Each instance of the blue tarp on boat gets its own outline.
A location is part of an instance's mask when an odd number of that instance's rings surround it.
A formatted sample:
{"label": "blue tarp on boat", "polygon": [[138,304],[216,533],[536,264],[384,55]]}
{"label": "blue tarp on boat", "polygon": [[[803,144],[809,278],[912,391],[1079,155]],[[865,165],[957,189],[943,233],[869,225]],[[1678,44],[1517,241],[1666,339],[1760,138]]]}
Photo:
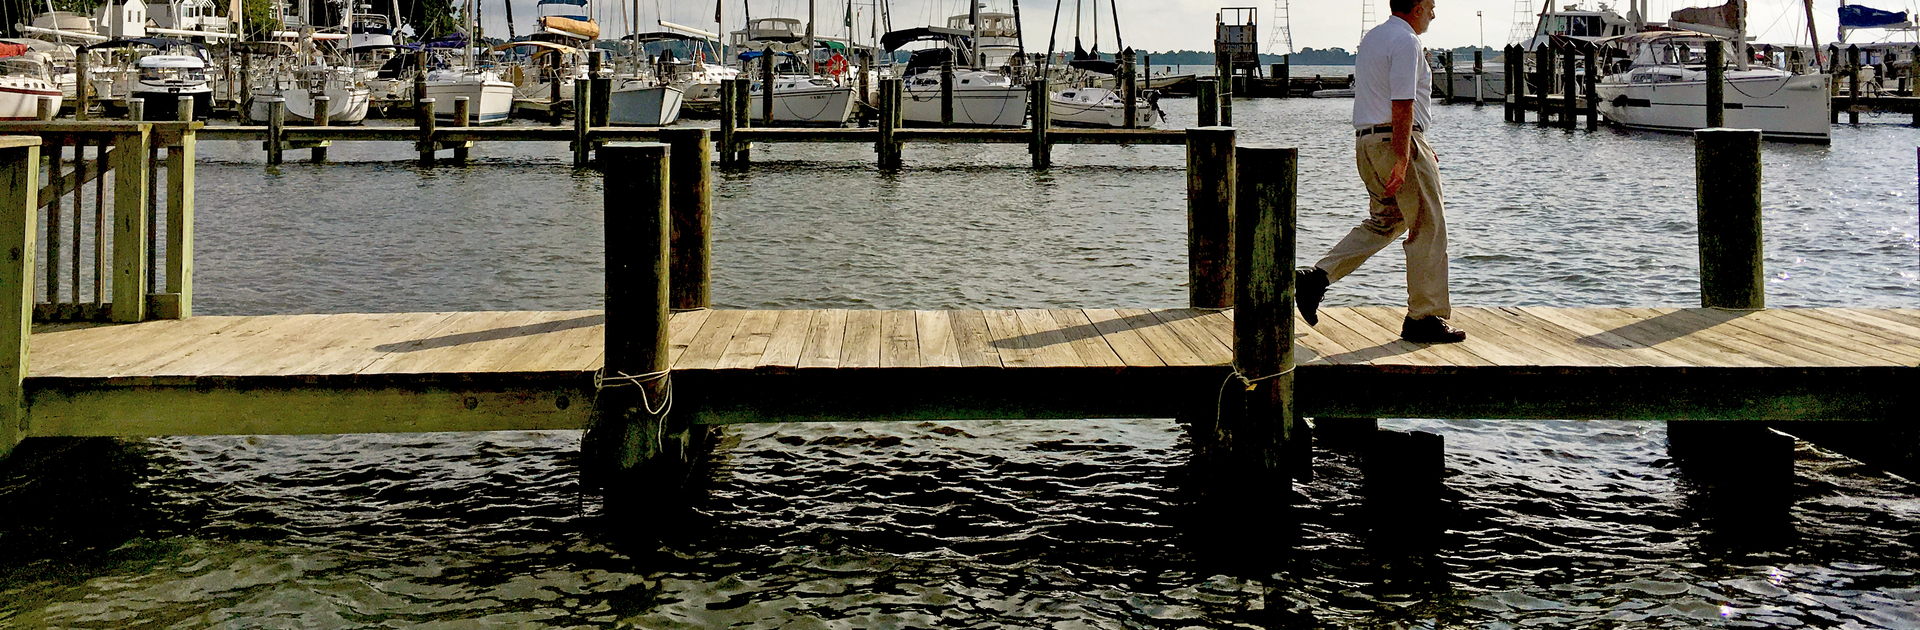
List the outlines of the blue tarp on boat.
{"label": "blue tarp on boat", "polygon": [[1842,27],[1851,28],[1871,28],[1905,24],[1909,15],[1905,12],[1892,12],[1875,9],[1860,5],[1839,6],[1839,20]]}

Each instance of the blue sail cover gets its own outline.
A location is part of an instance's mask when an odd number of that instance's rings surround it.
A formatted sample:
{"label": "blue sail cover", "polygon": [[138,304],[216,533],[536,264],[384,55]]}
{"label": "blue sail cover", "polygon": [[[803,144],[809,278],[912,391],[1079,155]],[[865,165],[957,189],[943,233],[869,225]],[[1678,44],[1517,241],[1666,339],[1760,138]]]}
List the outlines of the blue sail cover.
{"label": "blue sail cover", "polygon": [[1907,22],[1907,12],[1898,13],[1880,10],[1860,5],[1839,6],[1839,19],[1841,27],[1852,28],[1871,28],[1898,25]]}

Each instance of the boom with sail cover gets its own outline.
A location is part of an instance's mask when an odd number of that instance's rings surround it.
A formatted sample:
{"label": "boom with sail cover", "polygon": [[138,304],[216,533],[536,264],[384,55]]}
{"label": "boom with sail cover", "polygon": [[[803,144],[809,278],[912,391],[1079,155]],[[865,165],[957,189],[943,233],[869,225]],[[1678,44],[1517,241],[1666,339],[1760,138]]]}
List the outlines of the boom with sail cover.
{"label": "boom with sail cover", "polygon": [[1879,28],[1891,26],[1904,26],[1908,21],[1908,14],[1904,12],[1893,12],[1876,9],[1862,5],[1847,5],[1839,7],[1839,23],[1842,28]]}

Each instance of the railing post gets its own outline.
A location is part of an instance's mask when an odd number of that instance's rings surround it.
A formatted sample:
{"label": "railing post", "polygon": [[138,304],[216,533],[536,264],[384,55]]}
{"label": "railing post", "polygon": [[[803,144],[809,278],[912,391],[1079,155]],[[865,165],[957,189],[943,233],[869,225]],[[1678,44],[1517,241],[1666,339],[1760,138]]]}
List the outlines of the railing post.
{"label": "railing post", "polygon": [[1718,40],[1711,40],[1706,43],[1706,97],[1705,105],[1706,113],[1705,128],[1724,128],[1724,100],[1725,78],[1724,43]]}
{"label": "railing post", "polygon": [[1051,140],[1049,136],[1051,124],[1051,93],[1048,79],[1044,77],[1037,77],[1030,83],[1033,94],[1030,98],[1033,110],[1031,150],[1032,166],[1037,169],[1045,169],[1051,167]]}
{"label": "railing post", "polygon": [[151,124],[141,124],[134,132],[116,134],[113,144],[112,160],[115,184],[113,220],[113,292],[110,320],[120,323],[140,322],[146,318],[146,301],[148,293],[147,270],[149,256],[148,239],[150,227],[149,198],[150,172],[149,151],[152,135]]}
{"label": "railing post", "polygon": [[1704,129],[1695,131],[1699,255],[1701,274],[1701,299],[1703,308],[1760,309],[1765,307],[1764,290],[1765,279],[1762,222],[1762,200],[1761,131],[1742,129]]}
{"label": "railing post", "polygon": [[711,303],[711,258],[712,174],[710,165],[712,154],[708,130],[703,128],[668,128],[661,131],[662,138],[670,145],[670,170],[673,175],[669,188],[669,202],[672,209],[670,240],[670,308],[677,310],[708,308]]}
{"label": "railing post", "polygon": [[1121,52],[1120,67],[1121,74],[1120,79],[1121,97],[1123,101],[1123,127],[1131,130],[1137,126],[1138,116],[1136,97],[1138,90],[1136,80],[1135,53],[1131,48]]}
{"label": "railing post", "polygon": [[435,113],[435,100],[431,98],[423,98],[418,100],[416,107],[417,126],[419,135],[416,145],[419,155],[419,166],[428,167],[434,166],[436,160],[437,144],[435,137],[437,129],[437,123]]}
{"label": "railing post", "polygon": [[604,386],[600,389],[581,445],[587,485],[617,489],[615,481],[671,463],[680,463],[688,454],[686,422],[668,424],[670,381],[668,356],[670,218],[669,213],[670,150],[665,144],[613,143],[604,148],[604,227],[606,242],[624,245],[606,248],[605,349]]}
{"label": "railing post", "polygon": [[282,163],[285,140],[284,130],[285,120],[285,106],[284,97],[274,96],[265,98],[269,108],[267,137],[266,141],[267,161],[268,165],[278,165]]}
{"label": "railing post", "polygon": [[165,291],[172,303],[164,306],[160,317],[182,319],[192,317],[195,184],[195,172],[197,141],[194,125],[188,124],[182,130],[178,146],[167,147],[167,239],[165,271],[166,280]]}
{"label": "railing post", "polygon": [[1189,286],[1190,304],[1193,308],[1223,309],[1234,306],[1234,288],[1233,221],[1235,182],[1234,158],[1236,135],[1235,128],[1214,126],[1187,129],[1187,179],[1189,250]]}
{"label": "railing post", "polygon": [[[454,99],[454,116],[455,124],[463,129],[470,127],[471,119],[471,112],[470,97],[457,95]],[[462,141],[453,148],[453,159],[456,164],[466,164],[470,156],[470,143]]]}
{"label": "railing post", "polygon": [[[312,96],[312,126],[319,127],[325,127],[330,125],[330,97],[322,94]],[[312,163],[324,163],[327,159],[329,141],[322,140],[314,142],[310,149],[310,158]]]}
{"label": "railing post", "polygon": [[[33,136],[0,136],[0,227],[0,251],[6,254],[0,257],[0,459],[6,458],[25,435],[28,421],[24,384],[28,371],[29,349],[35,293],[34,287],[40,162],[39,158],[40,138]],[[50,259],[49,265],[57,265],[59,261]]]}
{"label": "railing post", "polygon": [[1219,106],[1218,80],[1211,78],[1198,78],[1196,82],[1197,125],[1201,127],[1218,126]]}
{"label": "railing post", "polygon": [[950,58],[942,62],[940,73],[940,125],[945,126],[951,126],[954,121],[954,108],[955,70],[953,60]]}
{"label": "railing post", "polygon": [[1240,147],[1236,150],[1235,163],[1248,168],[1235,182],[1235,273],[1234,366],[1242,380],[1234,389],[1243,396],[1239,414],[1225,414],[1215,439],[1235,466],[1250,472],[1288,474],[1309,468],[1311,454],[1294,430],[1297,420],[1294,402],[1294,280],[1297,148]]}

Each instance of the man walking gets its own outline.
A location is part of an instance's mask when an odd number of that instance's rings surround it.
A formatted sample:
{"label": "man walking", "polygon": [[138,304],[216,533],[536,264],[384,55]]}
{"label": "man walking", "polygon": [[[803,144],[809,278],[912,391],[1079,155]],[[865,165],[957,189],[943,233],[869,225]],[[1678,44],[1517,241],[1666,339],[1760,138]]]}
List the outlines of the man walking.
{"label": "man walking", "polygon": [[1448,260],[1440,181],[1434,153],[1422,135],[1431,122],[1429,113],[1433,79],[1419,39],[1434,17],[1434,0],[1391,0],[1392,17],[1367,33],[1359,45],[1354,81],[1355,97],[1353,120],[1357,135],[1356,162],[1369,196],[1371,214],[1314,266],[1296,271],[1297,301],[1303,317],[1311,326],[1318,323],[1317,309],[1329,285],[1353,272],[1367,259],[1405,233],[1404,249],[1407,261],[1408,310],[1400,337],[1417,343],[1450,343],[1465,340],[1466,333],[1447,323],[1451,313],[1448,286]]}

